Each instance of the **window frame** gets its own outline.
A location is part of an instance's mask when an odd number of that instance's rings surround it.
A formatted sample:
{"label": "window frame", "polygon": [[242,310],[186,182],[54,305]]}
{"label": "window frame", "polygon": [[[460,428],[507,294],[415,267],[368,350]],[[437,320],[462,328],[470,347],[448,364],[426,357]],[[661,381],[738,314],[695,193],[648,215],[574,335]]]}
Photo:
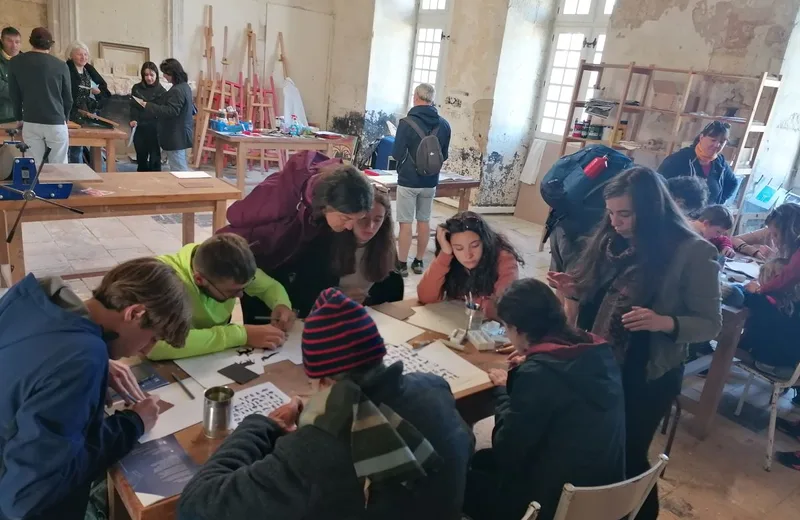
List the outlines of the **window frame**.
{"label": "window frame", "polygon": [[414,73],[416,66],[418,41],[421,29],[442,29],[442,36],[438,60],[438,67],[436,71],[436,80],[433,85],[436,92],[434,102],[436,106],[440,108],[444,97],[446,68],[449,38],[452,20],[452,13],[453,3],[457,0],[446,0],[445,10],[422,10],[422,0],[417,0],[416,21],[414,31],[414,39],[411,51],[411,62],[407,92],[408,91],[406,111],[413,106],[413,91],[418,83],[414,79]]}

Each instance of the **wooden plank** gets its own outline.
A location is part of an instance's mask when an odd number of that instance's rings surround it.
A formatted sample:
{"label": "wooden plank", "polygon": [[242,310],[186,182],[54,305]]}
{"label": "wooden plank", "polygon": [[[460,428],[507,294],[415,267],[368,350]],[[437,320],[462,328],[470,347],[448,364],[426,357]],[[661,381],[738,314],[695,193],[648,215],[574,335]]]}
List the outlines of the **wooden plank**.
{"label": "wooden plank", "polygon": [[54,164],[48,163],[43,166],[39,178],[39,183],[72,183],[76,182],[87,183],[100,183],[104,181],[99,175],[86,164]]}

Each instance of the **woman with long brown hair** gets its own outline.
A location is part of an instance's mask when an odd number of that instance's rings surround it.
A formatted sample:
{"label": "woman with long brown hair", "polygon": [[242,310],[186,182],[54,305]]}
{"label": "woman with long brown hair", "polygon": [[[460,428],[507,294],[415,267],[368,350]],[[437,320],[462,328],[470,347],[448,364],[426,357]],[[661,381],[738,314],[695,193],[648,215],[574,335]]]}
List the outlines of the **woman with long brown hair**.
{"label": "woman with long brown hair", "polygon": [[[618,175],[606,185],[604,192],[608,217],[595,230],[587,242],[581,261],[571,273],[548,273],[550,285],[579,303],[578,326],[608,340],[622,366],[626,405],[626,458],[628,478],[643,473],[649,468],[648,450],[659,423],[680,391],[687,344],[713,340],[721,328],[721,312],[716,248],[693,231],[670,196],[664,182],[657,173],[646,167],[634,167]],[[636,518],[655,520],[658,515],[658,498],[655,488]]]}

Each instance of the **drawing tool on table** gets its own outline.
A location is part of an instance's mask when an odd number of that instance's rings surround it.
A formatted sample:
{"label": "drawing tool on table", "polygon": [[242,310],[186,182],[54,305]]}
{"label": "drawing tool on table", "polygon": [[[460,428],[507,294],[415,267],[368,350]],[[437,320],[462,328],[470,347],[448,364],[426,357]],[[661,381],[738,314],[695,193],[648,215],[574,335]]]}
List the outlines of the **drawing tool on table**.
{"label": "drawing tool on table", "polygon": [[173,378],[182,389],[188,396],[190,399],[194,400],[195,398],[194,396],[189,390],[183,383],[179,377],[174,373],[171,374]]}

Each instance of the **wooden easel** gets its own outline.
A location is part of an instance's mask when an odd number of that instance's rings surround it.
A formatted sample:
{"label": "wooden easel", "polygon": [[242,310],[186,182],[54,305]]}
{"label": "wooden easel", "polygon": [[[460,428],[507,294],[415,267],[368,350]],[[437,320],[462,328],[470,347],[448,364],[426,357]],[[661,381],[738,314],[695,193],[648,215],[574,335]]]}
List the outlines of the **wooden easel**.
{"label": "wooden easel", "polygon": [[198,168],[201,162],[203,150],[211,115],[214,96],[217,91],[217,82],[215,52],[213,44],[213,6],[207,6],[206,13],[206,24],[204,28],[204,38],[205,46],[203,56],[206,60],[206,68],[208,72],[208,80],[204,79],[203,71],[201,71],[197,94],[196,103],[199,108],[195,123],[195,134],[193,152],[193,168]]}

